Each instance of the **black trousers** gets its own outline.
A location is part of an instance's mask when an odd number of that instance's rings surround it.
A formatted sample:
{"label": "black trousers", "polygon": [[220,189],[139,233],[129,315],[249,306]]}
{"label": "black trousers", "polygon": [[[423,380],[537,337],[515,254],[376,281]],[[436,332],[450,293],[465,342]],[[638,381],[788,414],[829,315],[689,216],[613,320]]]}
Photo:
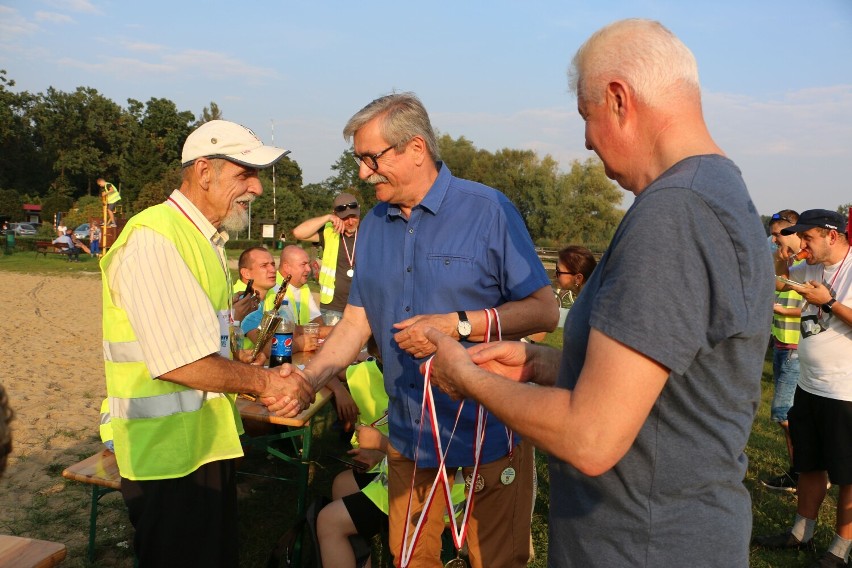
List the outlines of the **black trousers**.
{"label": "black trousers", "polygon": [[207,463],[183,478],[147,481],[134,481],[122,478],[121,491],[135,530],[134,549],[139,567],[181,567],[196,566],[233,568],[239,565],[239,554],[236,485],[236,469],[234,459]]}

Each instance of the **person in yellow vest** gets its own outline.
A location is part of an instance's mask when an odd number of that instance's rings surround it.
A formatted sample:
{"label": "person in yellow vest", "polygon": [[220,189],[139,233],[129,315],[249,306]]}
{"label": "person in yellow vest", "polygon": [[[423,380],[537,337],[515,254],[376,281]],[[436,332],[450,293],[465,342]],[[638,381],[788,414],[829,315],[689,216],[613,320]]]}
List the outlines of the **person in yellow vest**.
{"label": "person in yellow vest", "polygon": [[[281,251],[278,270],[275,274],[275,287],[266,294],[263,309],[267,310],[272,309],[278,290],[285,279],[290,275],[290,279],[286,292],[286,298],[290,307],[296,328],[294,335],[294,351],[302,350],[304,325],[308,323],[319,323],[319,337],[324,339],[331,330],[331,326],[324,326],[320,311],[307,284],[307,280],[310,273],[310,260],[307,252],[297,245],[288,245]],[[254,341],[257,336],[257,331],[262,313],[258,311],[248,315],[244,323],[243,328],[248,339]]]}
{"label": "person in yellow vest", "polygon": [[[363,464],[364,470],[347,469],[334,478],[332,488],[332,501],[318,513],[316,528],[321,555],[328,566],[333,558],[333,566],[355,568],[358,554],[349,537],[358,536],[368,543],[387,521],[388,509],[388,469],[386,456],[388,441],[388,396],[385,390],[381,359],[375,340],[371,336],[367,344],[369,356],[365,361],[351,365],[342,373],[357,405],[359,426],[352,438],[353,449],[348,452],[356,464]],[[456,479],[451,492],[456,515],[460,511],[465,499],[464,479]]]}
{"label": "person in yellow vest", "polygon": [[326,322],[332,325],[341,318],[348,299],[351,282],[356,267],[355,248],[360,220],[360,208],[357,198],[350,193],[341,193],[333,200],[332,213],[309,219],[305,221],[293,229],[293,234],[297,239],[318,243],[323,249],[319,278],[321,289],[320,303],[323,316]]}
{"label": "person in yellow vest", "polygon": [[107,211],[109,219],[109,226],[114,227],[116,226],[114,210],[115,212],[116,205],[121,199],[120,193],[116,186],[111,183],[104,180],[104,178],[97,178],[97,184],[102,190],[101,195],[107,206]]}
{"label": "person in yellow vest", "polygon": [[293,416],[309,405],[314,396],[312,388],[294,376],[290,364],[271,369],[232,360],[228,343],[231,314],[232,287],[224,248],[229,232],[242,230],[247,224],[249,203],[263,192],[257,171],[278,162],[287,151],[265,145],[251,130],[231,122],[216,120],[204,124],[187,136],[182,153],[182,183],[165,201],[132,217],[101,262],[103,289],[103,336],[108,405],[116,459],[122,479],[121,491],[135,530],[134,553],[139,566],[235,566],[239,565],[235,459],[243,455],[239,435],[244,431],[235,403],[237,391],[257,395],[262,402],[283,408],[284,415]]}
{"label": "person in yellow vest", "polygon": [[[801,315],[804,299],[794,289],[776,291],[776,299],[773,308],[772,332],[774,393],[771,405],[771,419],[779,424],[784,433],[790,466],[784,473],[760,482],[769,489],[796,493],[799,474],[792,469],[793,451],[790,435],[787,414],[793,404],[794,395],[800,374],[800,366],[798,352]],[[769,228],[772,241],[778,248],[777,254],[783,254],[791,259],[802,249],[800,237],[796,234],[782,235],[780,231],[798,222],[799,214],[792,210],[783,210],[771,215]],[[796,260],[795,265],[801,264],[805,260]]]}

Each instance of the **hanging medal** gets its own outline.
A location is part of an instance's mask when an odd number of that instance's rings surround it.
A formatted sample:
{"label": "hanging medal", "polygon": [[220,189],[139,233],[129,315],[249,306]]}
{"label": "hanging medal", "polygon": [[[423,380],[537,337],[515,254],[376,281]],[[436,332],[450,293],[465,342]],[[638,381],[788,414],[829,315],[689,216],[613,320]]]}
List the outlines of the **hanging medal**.
{"label": "hanging medal", "polygon": [[[506,429],[508,441],[509,459],[509,465],[500,473],[500,481],[504,486],[508,486],[515,480],[516,472],[512,466],[513,460],[513,451],[514,447],[513,440],[513,432],[507,427]],[[490,341],[491,335],[492,319],[494,320],[498,341],[502,340],[502,330],[499,315],[496,308],[486,309],[486,341]]]}
{"label": "hanging medal", "polygon": [[349,268],[346,272],[346,275],[351,278],[354,276],[354,267],[355,251],[355,247],[357,243],[357,238],[358,234],[356,230],[355,237],[353,243],[353,247],[351,256],[346,242],[345,234],[341,234],[341,239],[343,243],[349,266]]}

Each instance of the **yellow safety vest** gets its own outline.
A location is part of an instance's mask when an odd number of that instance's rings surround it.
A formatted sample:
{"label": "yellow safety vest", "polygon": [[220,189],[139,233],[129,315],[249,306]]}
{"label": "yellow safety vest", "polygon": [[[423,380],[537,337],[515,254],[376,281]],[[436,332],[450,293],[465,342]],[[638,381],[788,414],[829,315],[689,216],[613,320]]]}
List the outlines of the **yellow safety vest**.
{"label": "yellow safety vest", "polygon": [[[798,344],[800,337],[800,324],[801,318],[796,316],[785,316],[777,314],[773,314],[771,330],[773,337],[783,344]],[[792,290],[776,292],[776,303],[786,308],[797,307],[801,305],[802,299],[801,295]]]}
{"label": "yellow safety vest", "polygon": [[[294,323],[297,325],[303,325],[311,321],[310,314],[310,299],[311,291],[307,285],[303,285],[300,289],[299,312]],[[264,301],[264,310],[271,310],[274,305],[274,300],[277,293],[276,287],[268,291]],[[294,289],[292,286],[288,286],[284,296],[287,298],[293,312],[295,314],[297,302],[296,303]],[[283,283],[284,279],[280,272],[276,272],[276,283],[278,287]]]}
{"label": "yellow safety vest", "polygon": [[337,262],[341,235],[334,230],[334,225],[330,222],[326,222],[323,234],[324,242],[324,247],[319,277],[320,291],[320,300],[322,304],[328,304],[333,300],[335,285],[336,272]]}
{"label": "yellow safety vest", "polygon": [[104,191],[106,194],[106,199],[108,204],[116,203],[121,200],[120,192],[118,190],[114,185],[108,182],[105,182]]}
{"label": "yellow safety vest", "polygon": [[117,462],[122,477],[135,480],[165,479],[183,477],[206,463],[243,456],[239,435],[243,432],[241,420],[235,404],[236,395],[201,391],[152,377],[143,359],[142,352],[126,312],[114,304],[106,275],[109,266],[128,239],[139,226],[156,231],[173,242],[182,258],[210,299],[211,308],[219,314],[228,310],[230,291],[217,252],[189,219],[165,203],[152,207],[133,217],[101,261],[103,289],[103,341],[108,399]]}
{"label": "yellow safety vest", "polygon": [[[784,316],[774,313],[771,328],[771,333],[776,340],[784,344],[797,345],[800,339],[800,324],[801,318],[797,316]],[[776,303],[786,308],[791,308],[800,307],[803,302],[803,296],[792,290],[782,292],[776,291]],[[793,266],[797,266],[804,262],[804,260],[796,261]]]}
{"label": "yellow safety vest", "polygon": [[[348,367],[346,373],[347,381],[352,397],[359,409],[358,422],[369,425],[378,422],[375,427],[386,436],[388,435],[388,422],[381,419],[387,414],[388,396],[384,388],[383,374],[375,360],[369,360]],[[377,476],[361,490],[383,513],[388,514],[388,470],[387,459],[385,458],[371,470]],[[460,506],[465,502],[465,489],[463,477],[457,474],[451,490],[451,496],[455,515],[464,509]],[[353,447],[357,447],[357,439],[353,435],[352,442]]]}

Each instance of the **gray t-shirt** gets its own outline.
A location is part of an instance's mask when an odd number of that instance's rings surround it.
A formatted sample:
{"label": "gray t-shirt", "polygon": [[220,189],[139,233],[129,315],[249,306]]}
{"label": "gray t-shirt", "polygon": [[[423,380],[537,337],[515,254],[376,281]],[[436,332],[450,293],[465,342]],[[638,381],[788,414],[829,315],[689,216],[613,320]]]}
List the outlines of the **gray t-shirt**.
{"label": "gray t-shirt", "polygon": [[750,496],[742,483],[748,463],[744,451],[759,402],[761,370],[770,327],[774,286],[770,257],[766,254],[765,233],[737,167],[725,157],[713,155],[687,158],[668,170],[638,196],[620,224],[612,242],[568,316],[558,387],[573,389],[584,362],[590,326],[671,369],[671,375],[629,452],[611,470],[591,479],[560,460],[551,458],[549,565],[582,567],[747,566],[751,521]]}

